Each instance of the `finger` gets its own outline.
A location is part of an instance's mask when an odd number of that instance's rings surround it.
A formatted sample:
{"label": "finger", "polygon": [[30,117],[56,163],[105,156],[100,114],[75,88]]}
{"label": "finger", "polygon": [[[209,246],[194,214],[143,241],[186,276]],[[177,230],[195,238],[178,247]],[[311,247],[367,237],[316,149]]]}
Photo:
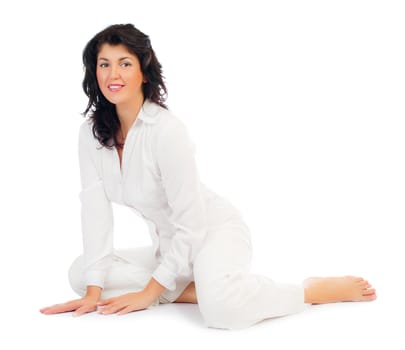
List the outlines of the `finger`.
{"label": "finger", "polygon": [[44,313],[48,310],[54,307],[56,304],[52,306],[50,306],[44,307],[39,310],[41,313]]}
{"label": "finger", "polygon": [[133,311],[134,310],[132,310],[128,307],[127,307],[123,309],[118,312],[117,311],[117,315],[122,316],[120,315],[125,315]]}
{"label": "finger", "polygon": [[140,311],[145,309],[143,308],[138,308],[130,306],[126,306],[128,307],[125,307],[118,312],[117,311],[117,315],[122,315],[127,314],[131,312]]}
{"label": "finger", "polygon": [[98,312],[101,314],[106,315],[115,313],[119,311],[125,307],[126,306],[115,305],[111,305],[107,307],[105,307]]}
{"label": "finger", "polygon": [[95,311],[98,308],[94,305],[84,305],[86,306],[79,307],[73,314],[75,317],[83,315],[83,314]]}
{"label": "finger", "polygon": [[70,306],[62,305],[54,305],[56,306],[49,307],[42,311],[43,314],[54,314],[67,312],[75,310],[75,308]]}
{"label": "finger", "polygon": [[43,314],[53,314],[67,312],[73,311],[78,307],[77,302],[76,302],[72,301],[74,302],[69,302],[61,304],[56,304],[52,306],[44,308],[40,310]]}
{"label": "finger", "polygon": [[111,298],[109,299],[103,300],[98,302],[97,305],[99,306],[103,306],[113,303],[115,300],[115,298]]}
{"label": "finger", "polygon": [[135,310],[128,306],[122,309],[118,312],[117,311],[117,315],[122,315],[127,314],[131,312],[135,311]]}

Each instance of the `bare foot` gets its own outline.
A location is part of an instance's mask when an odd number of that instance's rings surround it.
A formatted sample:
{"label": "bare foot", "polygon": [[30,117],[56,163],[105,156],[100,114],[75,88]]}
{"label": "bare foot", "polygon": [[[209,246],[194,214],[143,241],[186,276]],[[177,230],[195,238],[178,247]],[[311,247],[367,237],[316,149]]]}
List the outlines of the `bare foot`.
{"label": "bare foot", "polygon": [[316,304],[320,304],[347,301],[371,301],[376,299],[376,290],[365,280],[363,278],[351,276],[346,276],[342,277],[328,277],[324,278],[316,277],[307,278],[303,283],[305,290],[305,303]]}

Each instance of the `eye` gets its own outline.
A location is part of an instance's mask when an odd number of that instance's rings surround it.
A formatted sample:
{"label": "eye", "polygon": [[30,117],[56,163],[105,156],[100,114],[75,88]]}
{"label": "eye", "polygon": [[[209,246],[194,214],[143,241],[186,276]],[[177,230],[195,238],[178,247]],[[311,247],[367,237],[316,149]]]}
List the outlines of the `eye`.
{"label": "eye", "polygon": [[100,63],[99,66],[100,68],[104,68],[108,67],[108,63]]}
{"label": "eye", "polygon": [[123,67],[128,67],[132,65],[130,62],[124,62],[120,65]]}

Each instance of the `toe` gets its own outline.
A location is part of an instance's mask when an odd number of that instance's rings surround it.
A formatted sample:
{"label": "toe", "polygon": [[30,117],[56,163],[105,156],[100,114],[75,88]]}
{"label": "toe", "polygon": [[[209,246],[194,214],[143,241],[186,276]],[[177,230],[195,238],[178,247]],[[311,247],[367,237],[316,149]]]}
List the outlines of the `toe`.
{"label": "toe", "polygon": [[371,285],[367,282],[369,281],[360,281],[362,282],[358,282],[361,287],[361,288],[366,289],[371,287]]}
{"label": "toe", "polygon": [[360,282],[364,282],[364,279],[360,277],[351,276],[351,278],[353,278],[355,282],[362,283]]}
{"label": "toe", "polygon": [[373,294],[369,295],[364,295],[361,300],[364,301],[372,301],[376,299],[377,298],[376,294]]}
{"label": "toe", "polygon": [[367,289],[362,292],[363,295],[366,296],[372,295],[376,293],[376,290],[373,288],[369,289]]}

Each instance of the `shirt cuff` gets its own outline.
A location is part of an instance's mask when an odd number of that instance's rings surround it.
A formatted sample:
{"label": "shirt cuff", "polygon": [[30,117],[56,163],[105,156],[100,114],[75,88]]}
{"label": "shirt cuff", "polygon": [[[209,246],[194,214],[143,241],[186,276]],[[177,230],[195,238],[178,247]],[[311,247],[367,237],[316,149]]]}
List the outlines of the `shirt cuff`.
{"label": "shirt cuff", "polygon": [[86,285],[87,286],[91,285],[92,286],[97,286],[101,288],[104,288],[104,283],[106,272],[101,270],[89,270],[84,273],[85,286]]}
{"label": "shirt cuff", "polygon": [[176,289],[176,280],[177,276],[170,271],[164,266],[161,263],[155,270],[152,275],[153,278],[162,285],[168,290],[173,291]]}

